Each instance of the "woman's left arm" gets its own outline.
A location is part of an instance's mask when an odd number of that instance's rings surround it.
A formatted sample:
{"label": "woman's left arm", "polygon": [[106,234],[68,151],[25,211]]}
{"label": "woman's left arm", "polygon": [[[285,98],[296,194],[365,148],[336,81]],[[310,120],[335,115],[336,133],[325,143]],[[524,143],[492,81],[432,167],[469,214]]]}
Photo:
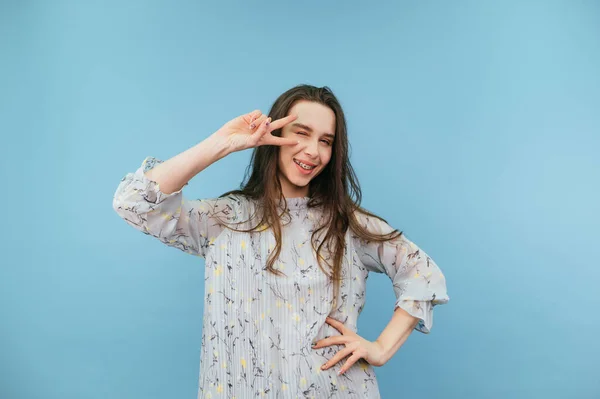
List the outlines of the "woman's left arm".
{"label": "woman's left arm", "polygon": [[[362,357],[376,367],[384,364],[399,350],[413,330],[429,333],[433,325],[433,306],[447,303],[449,299],[447,294],[445,277],[437,265],[424,251],[403,234],[396,238],[385,242],[371,242],[355,238],[355,249],[360,261],[368,270],[386,274],[392,281],[396,297],[393,317],[376,341],[367,341],[338,321],[328,318],[327,322],[338,330],[343,335],[326,338],[318,342],[316,348],[336,344],[345,344],[345,348],[341,350],[324,365],[324,369],[329,368],[347,356],[351,355],[342,368],[342,373]],[[377,218],[364,216],[359,219],[369,231],[380,234],[391,233],[394,229],[384,221]]]}
{"label": "woman's left arm", "polygon": [[415,328],[419,322],[419,319],[411,315],[400,307],[397,307],[394,312],[391,320],[380,335],[375,342],[378,343],[382,351],[381,355],[383,364],[387,363],[404,343]]}
{"label": "woman's left arm", "polygon": [[[399,307],[410,315],[419,319],[413,328],[423,333],[429,333],[433,324],[433,308],[437,305],[448,303],[449,298],[447,293],[445,276],[434,260],[421,248],[403,234],[391,240],[382,242],[368,241],[354,237],[354,248],[361,263],[370,271],[386,274],[391,279],[396,298],[394,309],[395,313]],[[383,220],[373,217],[364,216],[359,219],[369,231],[378,234],[386,234],[395,230]]]}

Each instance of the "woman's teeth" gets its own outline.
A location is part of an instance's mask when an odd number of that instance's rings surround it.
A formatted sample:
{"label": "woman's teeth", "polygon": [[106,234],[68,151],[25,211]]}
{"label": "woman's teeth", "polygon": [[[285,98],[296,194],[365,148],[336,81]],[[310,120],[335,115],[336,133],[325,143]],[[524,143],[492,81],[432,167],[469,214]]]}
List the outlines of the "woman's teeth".
{"label": "woman's teeth", "polygon": [[313,169],[317,166],[310,166],[303,163],[299,161],[295,160],[293,161],[296,163],[304,169],[309,170]]}

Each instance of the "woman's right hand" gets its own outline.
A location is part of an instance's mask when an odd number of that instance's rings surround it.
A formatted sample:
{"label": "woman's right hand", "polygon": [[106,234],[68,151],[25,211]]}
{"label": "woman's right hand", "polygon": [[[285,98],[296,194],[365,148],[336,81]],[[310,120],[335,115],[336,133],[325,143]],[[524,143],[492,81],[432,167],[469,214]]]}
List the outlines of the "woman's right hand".
{"label": "woman's right hand", "polygon": [[272,135],[271,132],[281,128],[296,119],[297,115],[292,115],[273,121],[259,110],[256,110],[247,114],[241,115],[228,122],[213,134],[220,139],[223,140],[229,152],[233,152],[256,147],[263,145],[295,145],[299,142],[294,139],[283,138]]}

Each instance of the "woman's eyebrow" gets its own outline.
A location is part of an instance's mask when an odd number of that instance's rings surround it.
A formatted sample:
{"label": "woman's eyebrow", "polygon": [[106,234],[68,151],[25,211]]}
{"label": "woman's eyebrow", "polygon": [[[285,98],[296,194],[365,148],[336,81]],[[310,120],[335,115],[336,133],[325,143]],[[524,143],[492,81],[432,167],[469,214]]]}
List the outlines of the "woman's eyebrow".
{"label": "woman's eyebrow", "polygon": [[[294,122],[293,124],[292,122],[292,126],[307,130],[307,131],[311,133],[315,131],[309,126],[298,122]],[[322,135],[329,137],[333,139],[335,136],[335,135],[330,133],[326,133]]]}
{"label": "woman's eyebrow", "polygon": [[310,127],[304,124],[295,122],[291,125],[293,126],[301,128],[306,130],[312,133],[313,131],[314,130]]}

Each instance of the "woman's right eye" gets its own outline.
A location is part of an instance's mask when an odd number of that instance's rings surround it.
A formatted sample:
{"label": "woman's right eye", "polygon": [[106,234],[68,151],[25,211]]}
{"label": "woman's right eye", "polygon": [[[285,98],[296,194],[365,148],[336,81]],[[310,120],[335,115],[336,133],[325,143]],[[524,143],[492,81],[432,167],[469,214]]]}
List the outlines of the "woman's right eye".
{"label": "woman's right eye", "polygon": [[304,135],[306,135],[306,133],[302,131],[298,131],[300,132],[297,132],[297,134]]}

